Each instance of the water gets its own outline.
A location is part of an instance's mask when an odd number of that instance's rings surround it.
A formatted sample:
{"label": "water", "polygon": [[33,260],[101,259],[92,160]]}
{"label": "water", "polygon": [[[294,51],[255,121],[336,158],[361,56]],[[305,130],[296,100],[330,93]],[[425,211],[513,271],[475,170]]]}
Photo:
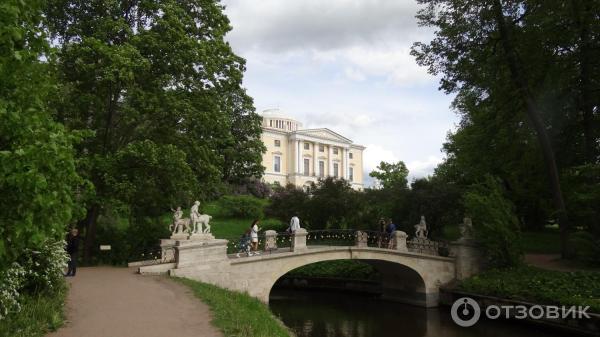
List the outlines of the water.
{"label": "water", "polygon": [[449,307],[433,308],[427,309],[393,302],[383,301],[376,298],[356,294],[276,289],[271,293],[270,306],[273,313],[277,316],[300,337],[396,337],[400,336],[415,337],[493,337],[497,336],[518,337],[554,337],[563,335],[550,333],[531,326],[512,321],[480,320],[475,326],[467,328],[459,327],[451,320]]}

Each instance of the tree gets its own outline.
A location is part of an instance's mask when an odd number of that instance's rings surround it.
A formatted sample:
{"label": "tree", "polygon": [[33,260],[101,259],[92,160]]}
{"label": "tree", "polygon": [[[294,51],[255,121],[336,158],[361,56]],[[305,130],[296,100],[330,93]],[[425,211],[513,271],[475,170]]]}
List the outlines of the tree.
{"label": "tree", "polygon": [[369,177],[370,176],[378,180],[383,188],[404,187],[404,189],[407,185],[407,181],[408,171],[404,162],[400,161],[396,163],[388,163],[382,161],[376,169],[376,170],[369,173]]}
{"label": "tree", "polygon": [[[178,193],[191,194],[202,200],[218,195],[224,182],[262,174],[261,155],[265,148],[260,141],[260,118],[254,111],[252,100],[241,86],[245,61],[233,53],[224,36],[231,28],[220,3],[213,1],[136,0],[132,1],[98,0],[87,1],[53,0],[48,7],[47,14],[55,41],[60,45],[58,68],[62,93],[56,97],[57,118],[72,130],[90,130],[94,134],[79,147],[79,154],[86,163],[84,173],[94,184],[97,196],[88,202],[86,216],[79,225],[87,230],[84,256],[88,258],[94,244],[97,219],[111,198],[123,196],[108,181],[118,181],[128,167],[114,166],[120,162],[116,157],[132,144],[153,144],[158,151],[171,144],[184,152],[186,162],[195,178]],[[139,192],[149,199],[163,200],[162,192],[145,183],[147,190]],[[151,180],[151,176],[139,176],[140,180]],[[148,169],[140,174],[152,174]],[[165,212],[169,205],[163,205]]]}
{"label": "tree", "polygon": [[[545,176],[545,181],[553,206],[552,213],[558,218],[562,234],[561,250],[565,256],[570,224],[561,184],[561,168],[599,159],[594,155],[598,152],[597,131],[593,127],[599,118],[594,112],[598,105],[598,99],[589,94],[600,87],[594,79],[599,72],[597,52],[598,40],[592,37],[600,33],[597,17],[599,6],[597,2],[572,1],[568,3],[526,0],[509,2],[497,0],[483,0],[471,2],[454,0],[424,0],[419,2],[427,6],[417,14],[421,25],[437,27],[436,37],[429,43],[415,43],[412,51],[418,62],[434,74],[443,74],[440,88],[449,93],[458,93],[454,105],[463,115],[463,121],[469,122],[475,113],[483,113],[498,117],[501,127],[492,132],[506,131],[511,127],[520,129],[527,125],[536,144],[533,150],[539,153]],[[500,158],[507,154],[491,147],[490,152]],[[510,150],[519,150],[517,143]],[[502,120],[511,121],[502,126]],[[529,137],[519,137],[526,142]]]}
{"label": "tree", "polygon": [[78,215],[77,194],[83,192],[83,181],[77,173],[73,145],[81,138],[76,134],[69,132],[61,125],[52,120],[50,110],[46,104],[54,85],[49,64],[40,60],[52,58],[43,28],[42,1],[6,1],[0,7],[0,96],[0,272],[22,255],[25,249],[36,249],[49,239],[62,240],[70,221]]}

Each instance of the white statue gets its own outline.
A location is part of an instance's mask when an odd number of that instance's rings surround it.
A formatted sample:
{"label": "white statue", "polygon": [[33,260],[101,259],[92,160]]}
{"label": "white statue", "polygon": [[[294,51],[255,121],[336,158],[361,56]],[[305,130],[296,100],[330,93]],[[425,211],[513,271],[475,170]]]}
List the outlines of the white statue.
{"label": "white statue", "polygon": [[419,224],[417,224],[414,226],[415,230],[415,235],[417,238],[421,238],[423,239],[427,238],[428,231],[425,219],[425,216],[421,216],[421,219]]}
{"label": "white statue", "polygon": [[180,234],[189,231],[190,227],[190,222],[191,222],[189,218],[182,218],[183,216],[183,212],[180,207],[176,207],[178,208],[176,210],[170,209],[174,212],[173,215],[173,222],[170,226],[170,230],[172,231],[172,234]]}
{"label": "white statue", "polygon": [[209,223],[212,218],[212,216],[205,214],[200,214],[198,218],[198,222],[200,225],[200,229],[202,229],[202,224],[206,228],[201,232],[207,234],[211,233],[211,227]]}
{"label": "white statue", "polygon": [[300,221],[298,217],[294,215],[291,219],[290,222],[289,228],[289,232],[293,233],[297,230],[301,228],[300,225]]}
{"label": "white statue", "polygon": [[[190,210],[190,216],[192,228],[192,233],[202,233],[202,224],[199,220],[200,214],[199,210],[200,202],[196,200]],[[200,224],[200,226],[198,229],[198,224]]]}
{"label": "white statue", "polygon": [[467,239],[471,239],[472,238],[473,230],[472,222],[471,218],[467,217],[463,218],[463,223],[459,225],[460,232],[461,234],[461,238]]}

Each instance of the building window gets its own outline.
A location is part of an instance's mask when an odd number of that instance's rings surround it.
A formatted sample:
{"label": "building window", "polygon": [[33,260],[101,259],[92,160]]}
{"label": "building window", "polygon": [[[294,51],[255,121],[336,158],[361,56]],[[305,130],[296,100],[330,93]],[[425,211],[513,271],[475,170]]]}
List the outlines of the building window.
{"label": "building window", "polygon": [[274,156],[274,172],[281,172],[281,157],[279,156]]}
{"label": "building window", "polygon": [[276,147],[280,147],[281,143],[280,140],[274,140],[274,146]]}
{"label": "building window", "polygon": [[353,178],[353,167],[350,167],[349,170],[349,180],[350,182],[354,181]]}
{"label": "building window", "polygon": [[333,148],[333,153],[334,155],[338,155],[338,148],[336,147]]}
{"label": "building window", "polygon": [[320,144],[319,147],[319,152],[324,152],[324,145]]}
{"label": "building window", "polygon": [[310,148],[310,143],[306,142],[304,142],[304,148],[305,150],[309,150]]}
{"label": "building window", "polygon": [[325,165],[324,161],[319,161],[319,175],[320,177],[324,177],[324,165]]}
{"label": "building window", "polygon": [[350,152],[349,152],[348,156],[349,154],[349,159],[353,159],[353,154],[354,153]]}
{"label": "building window", "polygon": [[308,175],[307,176],[311,173],[309,171],[310,165],[310,160],[307,158],[305,158],[304,161],[304,175]]}
{"label": "building window", "polygon": [[333,175],[335,178],[339,177],[338,172],[338,163],[334,163],[333,166]]}

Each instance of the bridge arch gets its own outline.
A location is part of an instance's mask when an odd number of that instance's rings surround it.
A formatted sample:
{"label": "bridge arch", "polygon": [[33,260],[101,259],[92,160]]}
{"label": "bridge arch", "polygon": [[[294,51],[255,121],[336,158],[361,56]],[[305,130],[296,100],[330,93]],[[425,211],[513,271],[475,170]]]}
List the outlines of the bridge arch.
{"label": "bridge arch", "polygon": [[245,275],[252,273],[257,276],[248,280],[248,283],[241,286],[251,295],[268,302],[270,293],[273,287],[278,280],[289,272],[299,267],[322,261],[359,259],[373,265],[382,274],[383,298],[393,299],[424,306],[437,306],[439,286],[451,281],[454,277],[454,259],[437,257],[425,257],[421,254],[397,252],[383,249],[347,247],[324,247],[317,249],[312,249],[302,252],[268,255],[263,256],[259,259],[247,259],[231,262],[232,267]]}

